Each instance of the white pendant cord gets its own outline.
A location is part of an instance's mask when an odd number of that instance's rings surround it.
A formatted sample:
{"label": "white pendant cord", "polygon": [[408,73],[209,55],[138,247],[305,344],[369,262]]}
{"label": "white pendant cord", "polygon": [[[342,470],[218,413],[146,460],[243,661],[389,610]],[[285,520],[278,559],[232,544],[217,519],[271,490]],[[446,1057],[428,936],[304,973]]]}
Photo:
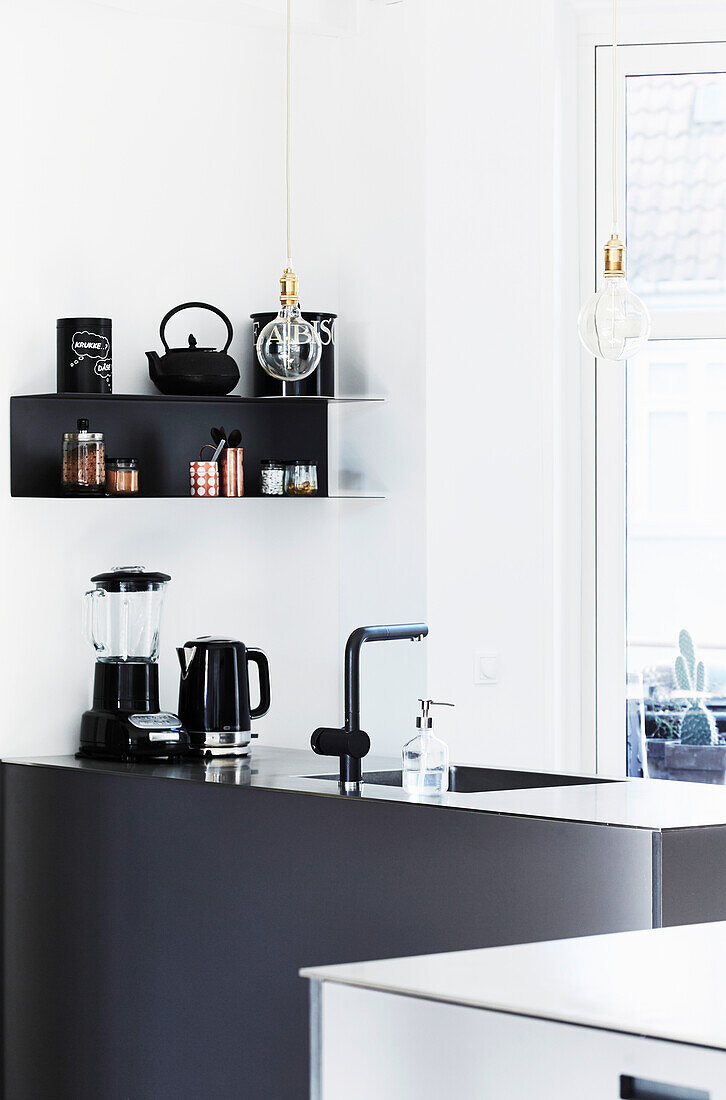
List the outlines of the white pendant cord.
{"label": "white pendant cord", "polygon": [[613,0],[613,46],[612,61],[613,67],[612,78],[613,82],[612,127],[612,201],[613,235],[618,236],[618,139],[617,135],[619,96],[617,47],[618,39],[617,14],[617,0]]}
{"label": "white pendant cord", "polygon": [[292,159],[291,150],[291,131],[292,109],[291,80],[292,0],[287,0],[286,5],[286,142],[285,165],[286,193],[286,235],[287,267],[292,270],[291,199],[291,163]]}

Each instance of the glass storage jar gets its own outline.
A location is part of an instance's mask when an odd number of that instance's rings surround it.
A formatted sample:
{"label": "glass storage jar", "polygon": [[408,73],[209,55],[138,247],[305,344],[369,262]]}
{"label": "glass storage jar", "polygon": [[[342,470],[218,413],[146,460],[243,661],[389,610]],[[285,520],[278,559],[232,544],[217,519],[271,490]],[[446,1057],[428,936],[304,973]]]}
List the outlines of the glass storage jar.
{"label": "glass storage jar", "polygon": [[139,474],[137,461],[132,458],[107,458],[106,463],[106,493],[110,496],[121,496],[138,494],[139,489]]}
{"label": "glass storage jar", "polygon": [[310,459],[299,459],[286,465],[285,472],[284,490],[286,495],[297,496],[311,496],[316,494],[318,489],[317,464]]}
{"label": "glass storage jar", "polygon": [[285,463],[279,460],[263,459],[261,462],[261,494],[273,496],[283,495],[285,470]]}
{"label": "glass storage jar", "polygon": [[90,432],[88,419],[78,419],[77,424],[77,431],[63,434],[62,466],[62,490],[65,495],[103,495],[105,490],[105,442],[103,433]]}

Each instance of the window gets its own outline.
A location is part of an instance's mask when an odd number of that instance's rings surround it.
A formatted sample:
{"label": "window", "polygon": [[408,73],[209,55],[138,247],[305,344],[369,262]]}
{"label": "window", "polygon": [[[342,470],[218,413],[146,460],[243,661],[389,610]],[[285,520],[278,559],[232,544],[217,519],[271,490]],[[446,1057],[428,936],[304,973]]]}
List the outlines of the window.
{"label": "window", "polygon": [[[643,756],[651,755],[651,775],[723,782],[724,774],[679,773],[671,746],[666,760],[662,742],[677,742],[684,713],[695,707],[708,737],[713,728],[726,741],[726,44],[622,47],[623,185],[629,283],[652,311],[652,337],[644,352],[625,366],[603,362],[596,366],[596,511],[597,755],[599,771],[638,774]],[[596,257],[610,232],[611,49],[598,48],[596,63]],[[706,671],[706,685],[684,684],[675,673],[680,634],[686,630]],[[644,735],[661,743],[646,747]]]}
{"label": "window", "polygon": [[726,307],[726,73],[663,75],[631,75],[626,77],[627,182],[626,189],[630,282],[652,311],[694,309],[722,309]]}

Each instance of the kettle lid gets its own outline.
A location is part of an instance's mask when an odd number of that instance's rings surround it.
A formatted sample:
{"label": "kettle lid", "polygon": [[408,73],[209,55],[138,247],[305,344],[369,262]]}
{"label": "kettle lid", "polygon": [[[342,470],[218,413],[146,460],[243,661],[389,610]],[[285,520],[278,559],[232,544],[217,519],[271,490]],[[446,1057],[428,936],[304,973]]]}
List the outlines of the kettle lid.
{"label": "kettle lid", "polygon": [[239,640],[228,637],[214,636],[203,636],[189,640],[184,643],[184,648],[189,648],[193,647],[200,648],[235,647],[244,645]]}

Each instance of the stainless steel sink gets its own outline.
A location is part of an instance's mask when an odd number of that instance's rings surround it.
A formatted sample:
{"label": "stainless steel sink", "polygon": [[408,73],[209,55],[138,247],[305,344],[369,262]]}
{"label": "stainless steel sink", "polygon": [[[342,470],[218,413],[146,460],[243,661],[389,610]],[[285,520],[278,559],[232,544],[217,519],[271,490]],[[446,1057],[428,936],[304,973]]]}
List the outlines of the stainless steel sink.
{"label": "stainless steel sink", "polygon": [[[479,793],[503,790],[511,790],[613,782],[613,780],[556,773],[517,771],[494,768],[486,768],[458,765],[451,765],[449,771],[450,779],[449,790],[458,793]],[[367,784],[400,787],[402,783],[402,770],[386,770],[382,771],[365,772],[362,777],[362,782]],[[338,774],[307,775],[303,778],[338,781]]]}

